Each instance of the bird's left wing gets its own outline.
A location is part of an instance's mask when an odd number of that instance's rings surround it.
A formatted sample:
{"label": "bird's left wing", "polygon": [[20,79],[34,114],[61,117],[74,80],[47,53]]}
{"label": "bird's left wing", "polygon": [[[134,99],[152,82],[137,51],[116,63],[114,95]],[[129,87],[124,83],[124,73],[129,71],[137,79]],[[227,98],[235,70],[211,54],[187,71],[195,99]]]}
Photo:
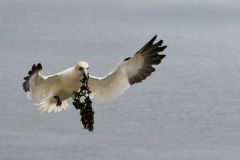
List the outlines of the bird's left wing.
{"label": "bird's left wing", "polygon": [[94,77],[95,76],[90,76],[88,83],[90,89],[97,103],[104,103],[109,101],[117,97],[121,94],[132,85],[140,82],[150,75],[156,70],[151,65],[158,65],[165,56],[166,55],[159,55],[158,53],[163,51],[167,46],[162,46],[163,41],[161,39],[158,43],[153,44],[157,36],[155,36],[143,47],[132,57],[126,58],[123,62],[118,64],[108,75],[102,78]]}

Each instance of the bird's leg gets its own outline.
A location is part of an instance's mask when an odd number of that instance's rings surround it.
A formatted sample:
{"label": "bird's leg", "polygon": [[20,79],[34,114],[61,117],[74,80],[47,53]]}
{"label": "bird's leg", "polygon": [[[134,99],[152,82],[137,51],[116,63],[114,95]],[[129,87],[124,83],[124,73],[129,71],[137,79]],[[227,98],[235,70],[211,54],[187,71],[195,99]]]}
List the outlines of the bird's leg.
{"label": "bird's leg", "polygon": [[57,101],[56,107],[57,106],[61,106],[62,102],[59,97],[60,96],[54,96],[54,97]]}

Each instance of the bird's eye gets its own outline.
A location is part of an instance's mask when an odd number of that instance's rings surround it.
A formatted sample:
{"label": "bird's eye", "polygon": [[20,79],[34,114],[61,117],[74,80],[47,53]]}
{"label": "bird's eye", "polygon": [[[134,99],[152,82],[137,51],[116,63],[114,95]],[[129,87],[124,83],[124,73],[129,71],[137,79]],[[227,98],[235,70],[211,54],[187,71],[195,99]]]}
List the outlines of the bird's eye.
{"label": "bird's eye", "polygon": [[83,70],[82,66],[81,68],[80,66],[79,70]]}

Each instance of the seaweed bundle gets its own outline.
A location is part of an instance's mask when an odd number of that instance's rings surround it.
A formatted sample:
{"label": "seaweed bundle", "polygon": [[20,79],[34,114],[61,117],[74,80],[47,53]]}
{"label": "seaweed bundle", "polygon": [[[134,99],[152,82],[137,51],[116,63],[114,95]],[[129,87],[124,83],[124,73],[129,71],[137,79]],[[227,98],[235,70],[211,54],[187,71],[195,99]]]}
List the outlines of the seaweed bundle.
{"label": "seaweed bundle", "polygon": [[[82,81],[81,79],[82,85],[79,92],[74,92],[75,95],[73,100],[74,100],[73,104],[78,111],[79,108],[80,112],[81,119],[84,129],[86,129],[91,132],[94,130],[94,112],[92,108],[92,101],[91,101],[89,96],[91,92],[89,89],[88,84],[88,77],[84,77]],[[83,99],[81,102],[81,98],[83,97]]]}

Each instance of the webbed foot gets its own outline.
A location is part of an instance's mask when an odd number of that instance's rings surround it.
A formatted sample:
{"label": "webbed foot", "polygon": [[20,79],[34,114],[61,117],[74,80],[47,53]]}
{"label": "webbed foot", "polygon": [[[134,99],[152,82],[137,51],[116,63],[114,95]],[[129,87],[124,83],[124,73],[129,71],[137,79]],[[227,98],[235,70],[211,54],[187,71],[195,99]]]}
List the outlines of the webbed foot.
{"label": "webbed foot", "polygon": [[61,106],[62,102],[59,97],[60,96],[54,96],[54,97],[57,101],[56,107],[57,106]]}

